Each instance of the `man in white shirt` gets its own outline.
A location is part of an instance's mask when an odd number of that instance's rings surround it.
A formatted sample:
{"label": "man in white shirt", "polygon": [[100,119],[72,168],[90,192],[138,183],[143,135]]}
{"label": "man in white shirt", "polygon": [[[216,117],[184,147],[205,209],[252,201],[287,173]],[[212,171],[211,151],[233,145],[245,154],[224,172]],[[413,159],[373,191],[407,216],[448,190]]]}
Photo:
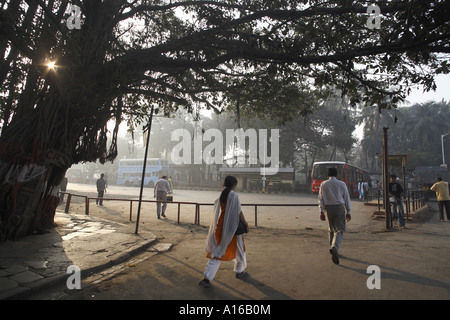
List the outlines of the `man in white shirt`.
{"label": "man in white shirt", "polygon": [[[167,195],[170,190],[170,185],[168,181],[166,176],[162,176],[162,178],[157,181],[154,188],[154,198],[155,196],[157,201],[167,201]],[[157,218],[160,219],[161,206],[161,202],[157,202]],[[161,216],[166,218],[165,214],[165,212],[167,205],[167,203],[163,203]]]}
{"label": "man in white shirt", "polygon": [[320,220],[325,221],[324,212],[326,209],[329,226],[330,252],[332,256],[332,260],[335,264],[339,264],[339,260],[338,251],[342,242],[346,226],[346,220],[348,223],[351,219],[351,202],[347,187],[345,183],[337,179],[337,168],[329,168],[328,173],[329,179],[321,183],[318,196],[320,215]]}

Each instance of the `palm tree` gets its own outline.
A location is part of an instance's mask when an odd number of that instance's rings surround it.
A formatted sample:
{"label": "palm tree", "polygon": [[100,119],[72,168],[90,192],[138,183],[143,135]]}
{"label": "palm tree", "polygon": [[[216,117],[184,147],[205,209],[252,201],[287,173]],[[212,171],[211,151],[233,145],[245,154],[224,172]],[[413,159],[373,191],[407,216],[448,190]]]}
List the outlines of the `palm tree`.
{"label": "palm tree", "polygon": [[417,146],[424,147],[437,141],[440,141],[440,135],[449,130],[448,120],[450,115],[449,108],[449,104],[444,102],[445,101],[437,102],[430,101],[425,103],[416,105],[414,107],[413,112],[412,122],[414,125],[412,129],[416,138]]}
{"label": "palm tree", "polygon": [[398,118],[403,118],[402,112],[399,110],[388,110],[390,109],[381,110],[375,106],[364,106],[361,110],[359,116],[355,117],[358,125],[364,125],[363,134],[363,138],[361,142],[362,150],[364,152],[365,164],[367,168],[375,169],[375,163],[376,165],[375,157],[382,152],[382,128],[385,127],[391,128],[395,132],[396,130]]}

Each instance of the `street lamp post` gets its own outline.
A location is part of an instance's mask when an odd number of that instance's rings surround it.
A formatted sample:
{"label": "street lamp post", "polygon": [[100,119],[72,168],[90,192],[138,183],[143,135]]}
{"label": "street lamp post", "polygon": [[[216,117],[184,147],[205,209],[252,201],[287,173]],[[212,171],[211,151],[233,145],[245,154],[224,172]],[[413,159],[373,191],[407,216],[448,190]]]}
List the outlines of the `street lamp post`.
{"label": "street lamp post", "polygon": [[442,166],[446,166],[445,158],[444,145],[444,141],[443,141],[445,136],[449,135],[449,133],[445,133],[447,134],[441,134],[441,139],[442,155]]}
{"label": "street lamp post", "polygon": [[389,196],[389,167],[388,144],[388,136],[387,132],[388,128],[384,126],[383,131],[383,177],[384,183],[383,181],[384,194],[385,214],[385,218],[386,230],[392,230],[392,226],[391,211]]}
{"label": "street lamp post", "polygon": [[151,130],[152,121],[153,117],[154,106],[152,104],[149,120],[146,126],[144,126],[143,131],[147,131],[147,136],[145,152],[143,164],[142,176],[141,181],[140,192],[138,206],[137,218],[136,221],[135,234],[138,234],[139,221],[140,217],[141,207],[144,184],[146,167],[147,157],[149,145]]}

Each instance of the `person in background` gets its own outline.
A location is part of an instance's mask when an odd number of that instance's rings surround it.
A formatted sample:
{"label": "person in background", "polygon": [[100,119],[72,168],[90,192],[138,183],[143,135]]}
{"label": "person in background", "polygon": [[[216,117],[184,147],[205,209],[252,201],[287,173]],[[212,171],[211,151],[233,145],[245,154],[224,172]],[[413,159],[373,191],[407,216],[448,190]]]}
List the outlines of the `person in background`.
{"label": "person in background", "polygon": [[172,194],[173,192],[173,183],[170,175],[168,179],[168,180],[170,187],[170,192],[168,193]]}
{"label": "person in background", "polygon": [[[100,177],[97,181],[96,184],[97,188],[98,196],[97,198],[103,198],[104,194],[105,192],[106,194],[106,182],[104,179],[104,174],[102,173]],[[96,204],[99,204],[100,206],[104,206],[103,205],[102,199],[96,199]]]}
{"label": "person in background", "polygon": [[361,179],[358,183],[359,200],[362,201],[363,201],[364,197],[365,190],[364,189],[364,184],[362,180]]}
{"label": "person in background", "polygon": [[[162,176],[156,183],[154,189],[154,196],[156,199],[158,201],[167,201],[167,195],[170,191],[170,185],[168,181],[166,176]],[[165,202],[163,203],[162,208],[162,213],[161,210],[161,203],[162,202],[157,202],[157,218],[160,219],[160,216],[165,217],[166,217],[165,213],[167,205],[167,203]]]}
{"label": "person in background", "polygon": [[440,220],[442,223],[444,220],[444,207],[446,212],[447,220],[450,220],[450,202],[449,187],[448,182],[444,181],[441,177],[436,177],[436,183],[429,189],[437,193],[436,194],[438,203]]}
{"label": "person in background", "polygon": [[[390,202],[393,203],[393,219],[397,219],[398,217],[400,228],[405,228],[405,221],[403,204],[402,199],[403,188],[402,187],[396,180],[397,179],[396,175],[391,175],[390,177],[389,188]],[[398,209],[398,214],[397,211],[397,207]]]}

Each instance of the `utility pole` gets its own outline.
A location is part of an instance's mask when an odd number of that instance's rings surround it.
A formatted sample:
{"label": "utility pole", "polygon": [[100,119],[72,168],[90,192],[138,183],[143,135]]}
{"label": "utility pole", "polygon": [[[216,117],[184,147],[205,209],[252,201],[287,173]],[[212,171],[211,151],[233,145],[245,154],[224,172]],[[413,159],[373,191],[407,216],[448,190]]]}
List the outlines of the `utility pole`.
{"label": "utility pole", "polygon": [[441,134],[441,140],[442,156],[442,165],[443,167],[447,167],[446,164],[445,159],[444,142],[444,137],[450,134],[448,133],[444,134]]}
{"label": "utility pole", "polygon": [[389,184],[388,151],[388,139],[387,132],[388,128],[384,127],[383,130],[383,176],[384,192],[385,214],[386,229],[391,231],[391,214],[389,196]]}
{"label": "utility pole", "polygon": [[143,130],[144,134],[147,130],[148,131],[147,135],[145,153],[144,157],[142,174],[140,190],[139,202],[137,216],[135,232],[135,234],[138,234],[138,228],[139,224],[140,214],[142,199],[144,184],[146,167],[147,157],[149,145],[151,130],[151,128],[154,108],[152,104],[151,111],[148,123],[143,128]]}

